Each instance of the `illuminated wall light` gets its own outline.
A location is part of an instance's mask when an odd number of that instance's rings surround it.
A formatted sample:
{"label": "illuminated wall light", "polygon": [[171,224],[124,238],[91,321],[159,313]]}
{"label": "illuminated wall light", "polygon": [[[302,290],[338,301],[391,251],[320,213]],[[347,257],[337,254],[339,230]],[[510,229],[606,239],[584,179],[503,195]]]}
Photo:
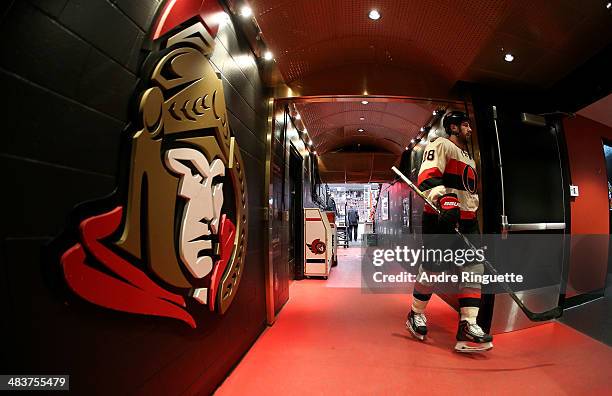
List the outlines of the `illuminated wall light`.
{"label": "illuminated wall light", "polygon": [[296,120],[301,120],[301,115],[298,113],[295,117]]}
{"label": "illuminated wall light", "polygon": [[218,25],[223,26],[229,22],[231,21],[230,17],[227,13],[223,12],[219,12],[215,14],[214,14],[213,18]]}
{"label": "illuminated wall light", "polygon": [[252,68],[256,68],[256,63],[253,57],[245,54],[241,54],[243,55],[236,55],[235,54],[234,59],[239,66],[244,69]]}
{"label": "illuminated wall light", "polygon": [[414,144],[415,143],[415,139],[411,139],[411,141],[410,142]]}
{"label": "illuminated wall light", "polygon": [[409,150],[409,147],[405,147],[405,150]]}
{"label": "illuminated wall light", "polygon": [[364,100],[360,102],[364,105],[368,105],[366,104],[370,103],[366,100]]}
{"label": "illuminated wall light", "polygon": [[504,60],[507,62],[511,62],[515,59],[513,55],[509,53],[507,53],[506,55],[505,53]]}
{"label": "illuminated wall light", "polygon": [[252,16],[252,9],[247,5],[245,5],[241,7],[240,12],[240,16],[242,16],[244,18],[248,18]]}
{"label": "illuminated wall light", "polygon": [[608,2],[606,5],[606,7],[607,9],[611,9],[612,7],[612,2]]}
{"label": "illuminated wall light", "polygon": [[314,155],[317,155],[317,151],[316,150],[312,152]]}
{"label": "illuminated wall light", "polygon": [[264,54],[264,59],[268,61],[272,60],[273,59],[273,55],[271,51],[266,51]]}
{"label": "illuminated wall light", "polygon": [[421,126],[420,131],[423,132],[424,130],[423,126],[422,128]]}
{"label": "illuminated wall light", "polygon": [[368,17],[372,20],[377,20],[381,18],[381,15],[379,11],[375,9],[374,9],[369,12]]}
{"label": "illuminated wall light", "polygon": [[308,146],[312,146],[313,144],[311,140],[309,141],[308,142]]}
{"label": "illuminated wall light", "polygon": [[437,113],[437,111],[435,110],[431,113],[435,116]]}
{"label": "illuminated wall light", "polygon": [[365,117],[360,117],[359,119],[362,121],[366,120],[365,119]]}
{"label": "illuminated wall light", "polygon": [[360,132],[364,132],[364,129],[362,128],[360,128],[356,131]]}

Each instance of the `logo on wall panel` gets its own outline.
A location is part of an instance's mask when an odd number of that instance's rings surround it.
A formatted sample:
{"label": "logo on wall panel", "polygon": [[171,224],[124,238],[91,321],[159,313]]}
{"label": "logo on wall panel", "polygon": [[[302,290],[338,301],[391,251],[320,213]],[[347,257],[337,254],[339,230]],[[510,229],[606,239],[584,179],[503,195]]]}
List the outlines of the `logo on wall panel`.
{"label": "logo on wall panel", "polygon": [[310,244],[306,244],[306,245],[312,253],[317,254],[321,254],[325,253],[326,249],[326,244],[318,239],[313,240]]}
{"label": "logo on wall panel", "polygon": [[236,295],[244,268],[247,234],[247,194],[243,163],[236,142],[229,129],[222,82],[208,59],[215,43],[202,21],[197,21],[166,39],[150,57],[154,60],[147,62],[135,120],[128,129],[129,141],[126,145],[122,184],[111,197],[82,205],[75,209],[72,230],[67,230],[63,239],[72,238],[72,244],[63,243],[63,248],[58,251],[64,282],[73,293],[94,304],[118,311],[179,319],[195,328],[200,318],[205,316],[203,308],[221,315],[226,312]]}

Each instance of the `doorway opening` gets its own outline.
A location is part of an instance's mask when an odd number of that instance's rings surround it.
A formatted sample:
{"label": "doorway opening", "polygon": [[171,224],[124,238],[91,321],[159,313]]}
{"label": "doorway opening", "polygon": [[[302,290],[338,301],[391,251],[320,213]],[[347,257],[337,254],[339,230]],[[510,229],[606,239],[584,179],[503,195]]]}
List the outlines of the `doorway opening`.
{"label": "doorway opening", "polygon": [[[366,261],[368,248],[379,249],[392,241],[420,240],[423,204],[391,169],[395,165],[416,184],[424,149],[431,140],[446,135],[441,120],[448,110],[469,111],[466,102],[400,97],[328,96],[322,97],[295,97],[275,100],[270,117],[270,177],[269,212],[271,216],[269,255],[271,274],[266,285],[274,300],[274,315],[289,300],[293,290],[313,287],[328,290],[341,288],[362,289],[364,278],[371,279],[361,271],[364,266],[374,268]],[[470,152],[478,153],[478,139],[473,139]],[[405,284],[405,289],[403,293],[411,292],[412,285]]]}
{"label": "doorway opening", "polygon": [[358,184],[341,184],[333,183],[327,185],[329,199],[334,200],[336,211],[336,223],[338,238],[338,248],[344,248],[361,245],[361,241],[369,235],[374,233],[374,223],[376,206],[380,184],[376,183]]}

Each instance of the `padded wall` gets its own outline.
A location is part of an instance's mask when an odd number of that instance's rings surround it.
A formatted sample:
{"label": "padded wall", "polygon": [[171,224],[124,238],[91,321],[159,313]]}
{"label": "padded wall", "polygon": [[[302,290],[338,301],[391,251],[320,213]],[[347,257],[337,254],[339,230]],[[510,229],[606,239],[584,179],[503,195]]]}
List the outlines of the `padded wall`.
{"label": "padded wall", "polygon": [[178,321],[112,311],[51,292],[53,288],[45,278],[41,256],[43,246],[62,231],[74,204],[108,195],[115,189],[119,167],[119,148],[127,120],[132,114],[135,89],[151,24],[162,2],[154,0],[131,1],[125,0],[26,0],[4,2],[0,8],[0,81],[5,97],[3,104],[4,123],[1,128],[0,163],[3,173],[0,291],[1,326],[3,331],[2,374],[70,374],[71,389],[79,394],[148,394],[211,393],[264,329],[265,313],[263,262],[263,190],[267,104],[257,65],[248,46],[230,22],[218,32],[212,63],[222,75],[230,126],[236,136],[246,168],[249,203],[249,235],[246,265],[237,296],[224,317],[209,315],[195,330]]}

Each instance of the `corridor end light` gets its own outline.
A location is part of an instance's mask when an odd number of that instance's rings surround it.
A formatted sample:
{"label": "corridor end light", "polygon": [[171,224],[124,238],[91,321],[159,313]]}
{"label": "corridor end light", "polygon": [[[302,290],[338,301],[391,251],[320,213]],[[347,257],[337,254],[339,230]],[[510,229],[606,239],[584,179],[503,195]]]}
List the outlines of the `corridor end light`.
{"label": "corridor end light", "polygon": [[273,59],[273,55],[272,52],[268,51],[267,50],[264,54],[264,59],[268,61],[272,60]]}
{"label": "corridor end light", "polygon": [[245,5],[241,7],[240,12],[240,16],[242,16],[244,18],[248,18],[252,16],[252,9],[247,5]]}
{"label": "corridor end light", "polygon": [[512,62],[514,60],[514,56],[512,54],[508,53],[506,55],[505,53],[504,60],[507,62]]}
{"label": "corridor end light", "polygon": [[378,10],[374,9],[369,12],[368,17],[372,20],[376,20],[380,19],[381,15]]}

